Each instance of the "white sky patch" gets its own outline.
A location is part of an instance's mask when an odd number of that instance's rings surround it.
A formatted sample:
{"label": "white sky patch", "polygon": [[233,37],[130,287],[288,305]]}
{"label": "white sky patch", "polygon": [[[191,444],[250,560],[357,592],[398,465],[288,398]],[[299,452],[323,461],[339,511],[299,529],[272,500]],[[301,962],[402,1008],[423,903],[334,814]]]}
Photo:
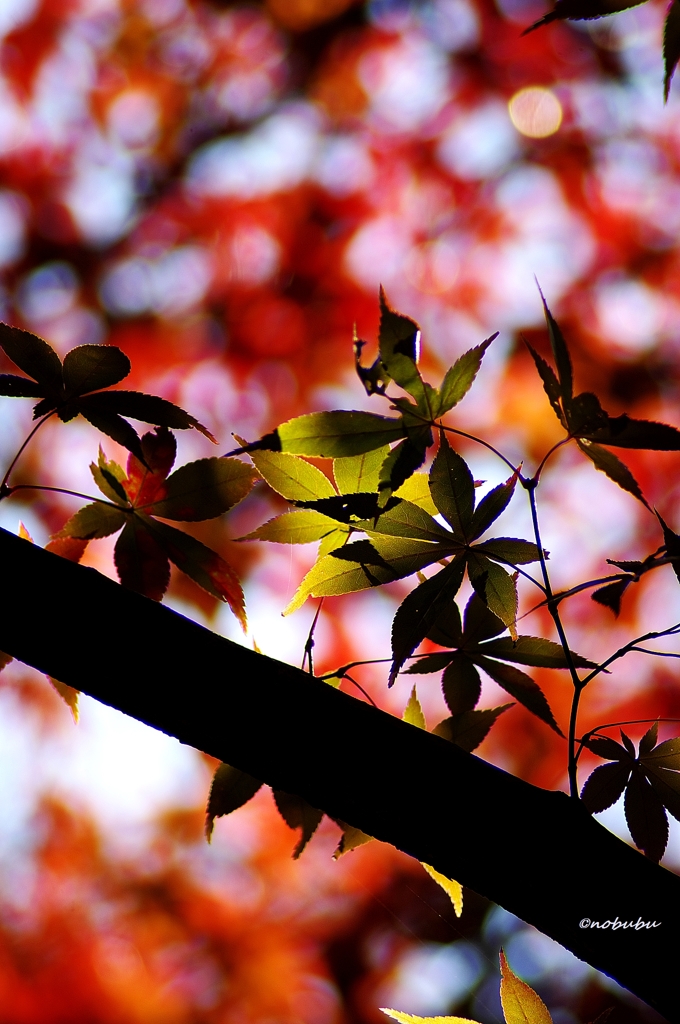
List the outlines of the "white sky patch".
{"label": "white sky patch", "polygon": [[152,145],[156,139],[159,128],[159,113],[157,101],[153,95],[144,89],[127,89],[118,95],[108,109],[107,116],[110,131],[114,138],[129,149],[143,148]]}
{"label": "white sky patch", "polygon": [[375,171],[369,149],[362,139],[351,135],[337,135],[325,138],[320,148],[313,170],[313,176],[327,191],[336,196],[343,197],[366,188],[372,183]]}
{"label": "white sky patch", "polygon": [[163,316],[173,316],[196,307],[203,300],[212,280],[212,262],[207,250],[200,246],[188,245],[171,250],[155,260],[135,256],[121,261],[108,271],[100,285],[100,296],[105,307],[113,313],[124,316],[153,311]]}
{"label": "white sky patch", "polygon": [[203,147],[192,160],[188,169],[187,186],[190,191],[200,195],[233,195],[248,199],[294,188],[307,178],[317,151],[319,136],[319,116],[310,105],[296,104],[273,115],[248,133],[214,141]]}
{"label": "white sky patch", "polygon": [[0,154],[8,153],[19,147],[25,140],[29,133],[28,119],[24,110],[13,94],[12,90],[8,85],[6,79],[0,75]]}
{"label": "white sky patch", "polygon": [[417,132],[439,112],[449,98],[449,73],[445,54],[422,36],[409,32],[391,47],[377,48],[368,52],[359,65],[358,76],[371,99],[372,118],[376,126],[390,131]]}
{"label": "white sky patch", "polygon": [[484,179],[499,173],[519,152],[518,134],[512,125],[505,105],[499,101],[492,100],[468,112],[461,114],[438,142],[437,153],[441,164],[458,177],[467,180]]}
{"label": "white sky patch", "polygon": [[380,988],[378,1005],[394,1008],[417,1015],[429,1015],[446,1013],[451,1004],[457,1003],[467,995],[483,974],[485,967],[482,954],[472,943],[457,942],[446,945],[435,943],[421,943],[414,948],[409,948],[399,960],[389,981]]}
{"label": "white sky patch", "polygon": [[412,234],[401,217],[386,215],[365,222],[351,239],[345,252],[345,265],[349,273],[354,280],[369,291],[375,291],[381,283],[387,287],[393,282],[398,283],[403,274],[405,262],[412,245]]}
{"label": "white sky patch", "polygon": [[435,45],[450,52],[455,52],[473,47],[478,42],[480,30],[479,18],[474,7],[465,0],[435,0],[425,5],[420,12],[420,19],[427,34]]}
{"label": "white sky patch", "polygon": [[260,225],[252,224],[238,227],[229,245],[229,275],[232,280],[251,285],[263,284],[272,278],[278,269],[281,255],[281,248],[276,238]]}
{"label": "white sky patch", "polygon": [[0,36],[5,36],[16,29],[23,24],[30,22],[38,6],[38,0],[2,0],[0,7]]}
{"label": "white sky patch", "polygon": [[18,305],[23,317],[35,323],[64,314],[73,306],[77,296],[79,284],[76,274],[70,264],[61,261],[46,264],[32,271],[21,283],[18,293]]}
{"label": "white sky patch", "polygon": [[93,153],[88,145],[76,160],[73,177],[65,193],[64,200],[85,240],[96,245],[105,245],[119,239],[130,228],[136,199],[133,179],[134,169],[130,159],[105,147],[96,146]]}
{"label": "white sky patch", "polygon": [[665,304],[663,296],[638,280],[622,279],[601,284],[597,287],[595,295],[596,312],[600,334],[616,348],[628,355],[634,356],[639,353],[648,351],[655,346],[665,325]]}

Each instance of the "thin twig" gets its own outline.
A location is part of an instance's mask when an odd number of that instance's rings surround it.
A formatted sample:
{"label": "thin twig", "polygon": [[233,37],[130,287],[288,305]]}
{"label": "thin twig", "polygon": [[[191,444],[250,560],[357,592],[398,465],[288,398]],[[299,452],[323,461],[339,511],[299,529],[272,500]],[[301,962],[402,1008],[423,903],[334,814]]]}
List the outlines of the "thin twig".
{"label": "thin twig", "polygon": [[304,648],[301,668],[304,672],[305,665],[305,661],[308,661],[309,669],[309,673],[313,675],[313,661],[314,633],[325,598],[322,597],[316,610]]}
{"label": "thin twig", "polygon": [[56,410],[54,410],[40,419],[30,432],[20,447],[10,464],[0,484],[0,499],[9,496],[12,490],[8,488],[7,483],[12,471],[21,455],[31,440],[43,424],[53,415]]}

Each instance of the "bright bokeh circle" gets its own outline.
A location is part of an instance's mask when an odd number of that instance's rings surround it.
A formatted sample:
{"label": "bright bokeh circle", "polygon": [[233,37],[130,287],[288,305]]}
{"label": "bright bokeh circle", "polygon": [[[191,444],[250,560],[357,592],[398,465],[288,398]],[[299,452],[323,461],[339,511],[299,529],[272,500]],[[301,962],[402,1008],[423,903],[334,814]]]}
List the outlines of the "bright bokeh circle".
{"label": "bright bokeh circle", "polygon": [[554,134],[560,127],[562,120],[562,107],[557,97],[549,89],[534,86],[521,89],[510,99],[508,106],[510,118],[514,126],[521,134],[533,138],[543,138]]}

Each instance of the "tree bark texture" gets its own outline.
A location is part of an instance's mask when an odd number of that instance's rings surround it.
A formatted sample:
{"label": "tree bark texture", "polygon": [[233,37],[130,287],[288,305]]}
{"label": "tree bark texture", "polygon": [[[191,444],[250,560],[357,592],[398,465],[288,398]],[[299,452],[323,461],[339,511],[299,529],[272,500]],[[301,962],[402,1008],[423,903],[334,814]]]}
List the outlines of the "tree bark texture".
{"label": "tree bark texture", "polygon": [[[0,650],[147,724],[247,772],[275,788],[303,796],[309,803],[435,867],[530,923],[646,1001],[674,1024],[680,1023],[680,998],[677,993],[677,926],[680,915],[680,879],[615,837],[565,794],[541,790],[440,739],[341,692],[299,670],[235,644],[163,606],[127,590],[92,569],[73,564],[0,529],[0,561],[4,596],[0,618]],[[639,927],[581,927],[585,918],[593,922],[635,922]]]}

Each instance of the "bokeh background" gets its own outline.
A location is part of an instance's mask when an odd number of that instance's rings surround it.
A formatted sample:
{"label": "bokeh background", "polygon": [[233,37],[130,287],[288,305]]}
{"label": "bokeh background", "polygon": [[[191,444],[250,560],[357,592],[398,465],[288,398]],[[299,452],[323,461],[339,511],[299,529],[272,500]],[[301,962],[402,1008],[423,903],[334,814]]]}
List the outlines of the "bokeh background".
{"label": "bokeh background", "polygon": [[[580,387],[596,389],[607,409],[679,423],[680,110],[675,91],[663,106],[661,46],[664,4],[655,2],[598,23],[556,24],[523,38],[521,31],[546,10],[541,0],[265,0],[0,0],[0,314],[45,338],[62,354],[79,343],[116,343],[133,359],[131,386],[175,400],[208,425],[226,452],[233,432],[252,440],[287,417],[315,409],[372,407],[353,372],[352,328],[374,343],[381,282],[393,307],[420,320],[425,374],[433,381],[466,349],[499,330],[474,389],[450,420],[499,444],[511,460],[533,466],[560,435],[521,338],[547,350],[535,275],[570,341]],[[268,790],[217,827],[210,847],[203,838],[204,808],[214,761],[83,697],[78,727],[44,676],[13,663],[0,676],[0,1023],[19,1024],[379,1024],[381,1005],[421,1014],[456,1013],[490,1024],[500,1021],[498,947],[504,944],[513,968],[541,992],[558,1024],[588,1021],[615,1004],[613,1023],[658,1021],[653,1013],[541,935],[469,891],[461,919],[416,862],[377,842],[332,861],[340,830],[326,820],[299,862],[290,859],[296,838],[278,816]],[[298,664],[315,608],[280,617],[315,551],[235,541],[284,506],[258,487],[228,518],[196,527],[195,534],[227,555],[244,578],[251,632],[244,638],[232,615],[185,579],[173,576],[168,603],[234,639]],[[662,542],[653,516],[567,448],[548,467],[539,494],[544,536],[558,588],[607,573],[606,557],[644,557]],[[627,595],[619,620],[582,594],[564,611],[573,647],[589,657],[605,656],[635,633],[680,621],[678,585],[669,567]],[[380,592],[327,601],[316,630],[317,669],[389,654],[390,617],[411,584],[402,581]],[[584,700],[582,725],[680,714],[680,690],[672,660],[631,655]],[[504,715],[478,752],[538,785],[565,789],[565,744],[519,707]],[[101,437],[81,420],[45,426],[14,479],[92,491],[88,470]],[[0,525],[17,532],[20,520],[42,545],[80,503],[44,493],[2,503]],[[677,454],[628,457],[649,500],[677,530]],[[7,465],[30,426],[30,404],[2,398],[0,456]],[[387,691],[384,666],[363,668],[356,676],[383,708],[401,715],[413,678]],[[560,673],[537,673],[560,723],[567,720],[570,687]],[[480,447],[461,447],[486,488],[504,479],[503,467]],[[436,677],[416,678],[430,728],[446,714]],[[528,536],[528,514],[519,494],[502,522],[505,535]],[[180,462],[216,453],[204,437],[180,435]],[[107,540],[90,544],[85,562],[115,576]],[[680,869],[680,837],[674,824],[665,865]],[[540,611],[524,622],[523,631],[553,636]],[[600,818],[626,838],[620,805]],[[102,651],[127,642],[102,624]],[[497,705],[502,692],[487,679],[482,704]],[[536,597],[522,590],[523,611]],[[124,454],[105,439],[108,456]]]}

